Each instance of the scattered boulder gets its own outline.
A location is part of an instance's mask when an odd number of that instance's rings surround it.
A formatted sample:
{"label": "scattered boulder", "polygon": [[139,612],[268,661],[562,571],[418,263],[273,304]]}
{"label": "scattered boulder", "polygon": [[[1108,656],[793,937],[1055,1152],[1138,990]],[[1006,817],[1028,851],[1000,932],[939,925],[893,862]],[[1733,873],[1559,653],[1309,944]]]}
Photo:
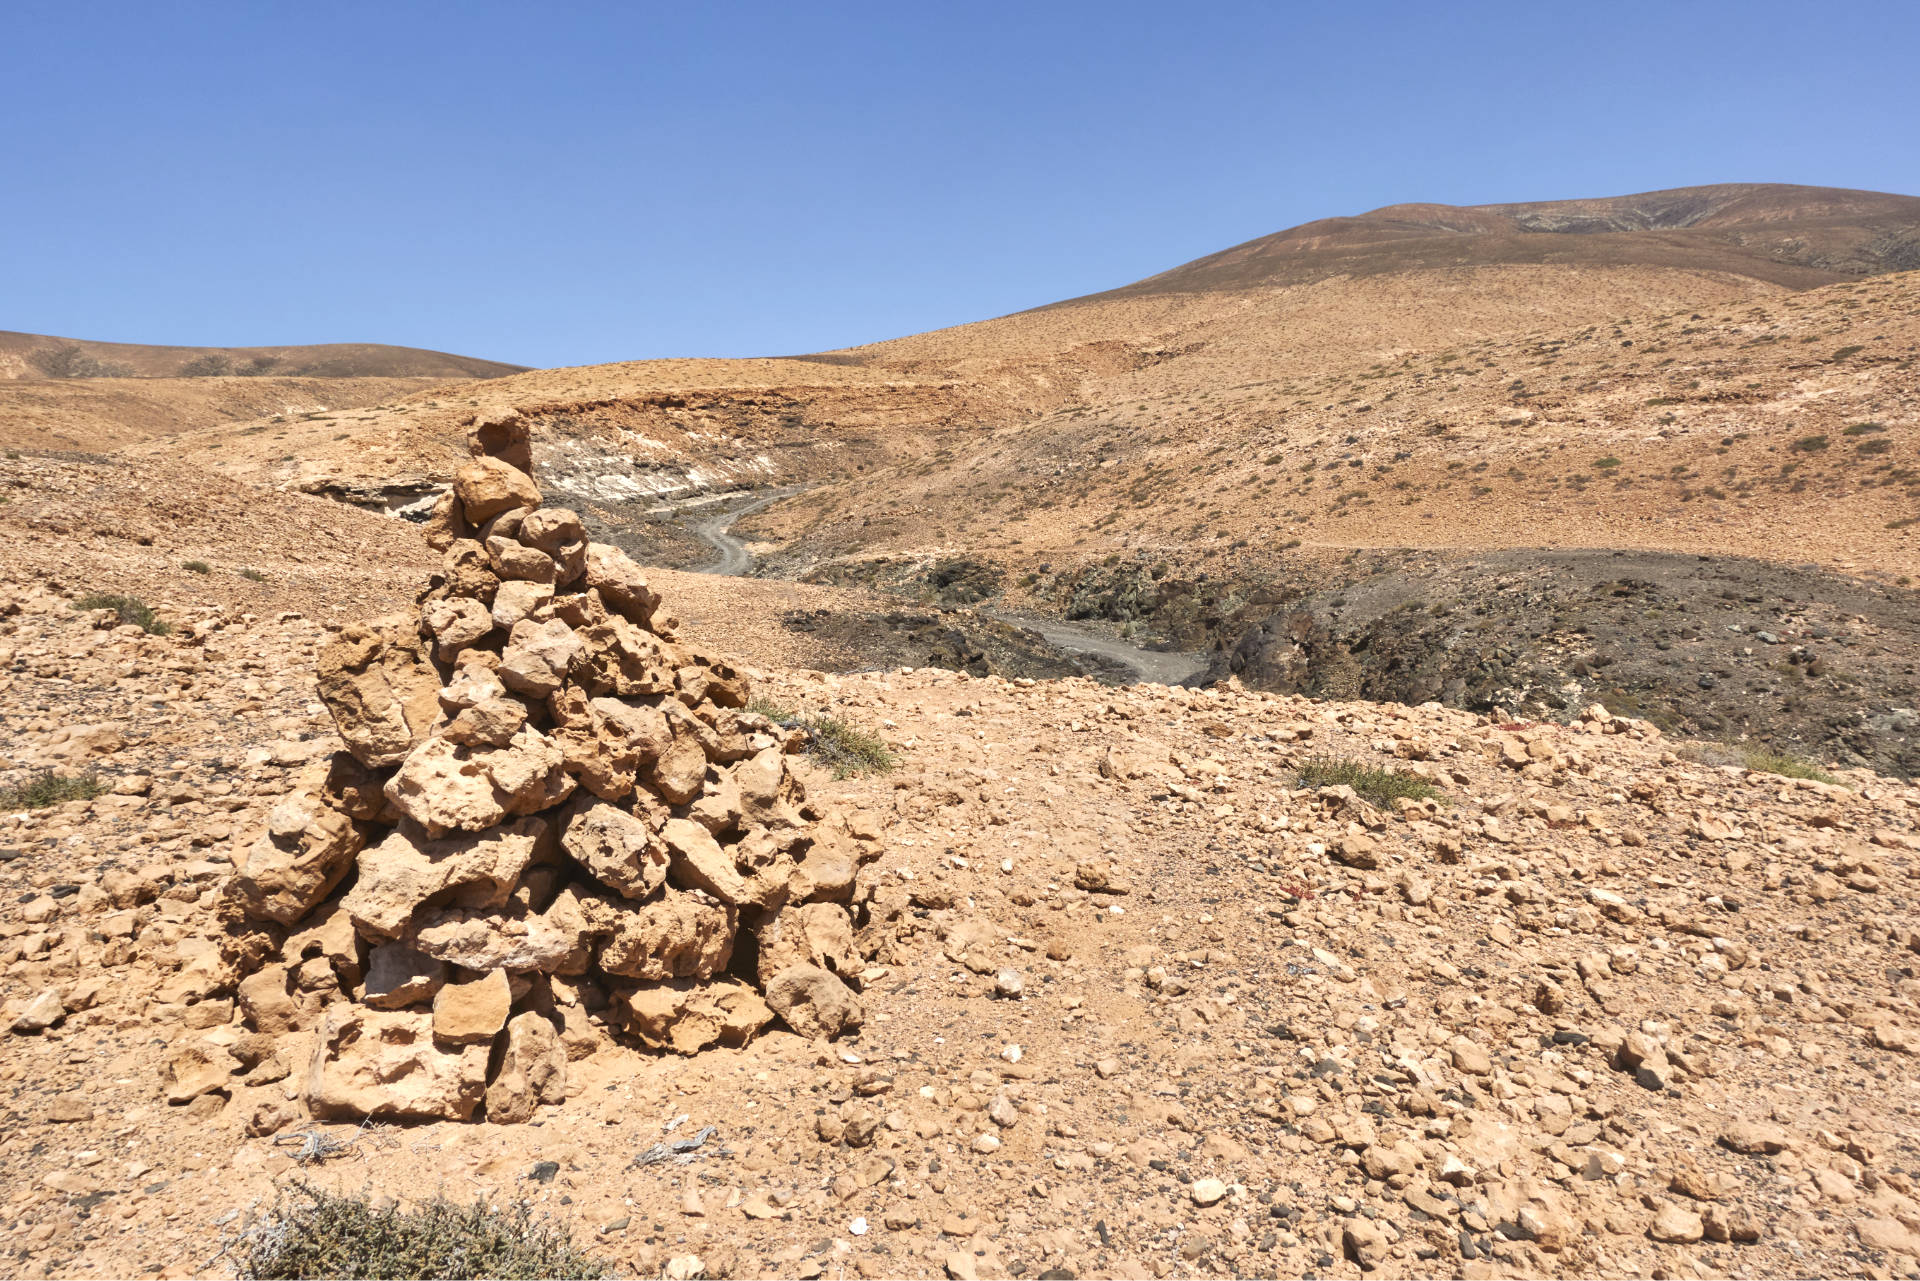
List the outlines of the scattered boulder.
{"label": "scattered boulder", "polygon": [[48,987],[36,994],[17,1015],[11,1025],[11,1031],[18,1033],[35,1033],[42,1032],[60,1022],[67,1012],[61,992],[58,988]]}

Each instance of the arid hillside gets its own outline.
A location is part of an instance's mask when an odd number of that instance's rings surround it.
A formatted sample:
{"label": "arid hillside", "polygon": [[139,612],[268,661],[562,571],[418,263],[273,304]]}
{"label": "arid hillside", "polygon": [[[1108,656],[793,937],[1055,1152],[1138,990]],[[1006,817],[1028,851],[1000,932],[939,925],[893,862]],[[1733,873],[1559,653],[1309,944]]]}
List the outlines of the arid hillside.
{"label": "arid hillside", "polygon": [[[605,536],[656,562],[698,567],[698,540],[642,536],[719,493],[786,495],[740,521],[758,556],[753,573],[910,597],[914,608],[962,607],[1092,623],[1134,640],[1209,654],[1209,672],[1268,689],[1565,715],[1590,696],[1632,707],[1667,731],[1765,742],[1906,775],[1920,767],[1908,666],[1920,647],[1915,594],[1920,273],[1913,272],[1920,199],[1874,193],[1746,184],[1522,206],[1404,206],[1297,227],[1110,292],[993,320],[842,351],[776,359],[655,361],[539,371],[203,427],[130,445],[128,453],[182,459],[228,479],[422,517],[467,456],[461,439],[476,419],[517,415],[538,441],[538,481]],[[1713,557],[1716,589],[1756,608],[1705,630],[1690,620],[1631,628],[1650,609],[1671,620],[1705,586],[1686,558]],[[1844,658],[1826,651],[1856,620],[1877,638]],[[813,635],[851,635],[841,619],[812,614]]]}
{"label": "arid hillside", "polygon": [[[1668,738],[1652,721],[1589,703],[1555,723],[1446,708],[1212,688],[1026,679],[915,664],[842,676],[801,668],[772,611],[848,589],[646,572],[533,482],[524,418],[477,423],[468,462],[424,529],[307,494],[266,492],[174,461],[0,458],[0,1079],[11,1083],[0,1151],[9,1275],[447,1275],[491,1224],[524,1246],[556,1233],[581,1255],[526,1275],[881,1277],[1325,1277],[1910,1276],[1920,1265],[1915,1133],[1920,788],[1870,771]],[[424,1233],[334,1228],[300,1210],[320,1189],[368,1216],[459,1204],[444,1266],[381,1267]]]}
{"label": "arid hillside", "polygon": [[367,344],[232,348],[161,346],[97,342],[0,330],[0,445],[17,449],[103,451],[143,439],[279,416],[292,417],[393,400],[452,382],[501,377],[522,367],[419,349]]}
{"label": "arid hillside", "polygon": [[1076,406],[979,433],[974,449],[944,464],[879,469],[819,488],[760,519],[763,530],[787,533],[794,556],[807,562],[864,552],[989,555],[1023,569],[1038,561],[1113,553],[1205,558],[1216,571],[1281,565],[1324,548],[1620,547],[1773,557],[1902,575],[1916,568],[1910,523],[1915,497],[1916,357],[1920,357],[1920,275],[1910,273],[1681,311],[1618,316],[1602,323],[1514,332],[1353,363],[1315,376],[1216,382],[1203,392],[1166,391],[1129,402]]}
{"label": "arid hillside", "polygon": [[[431,1197],[529,1207],[616,1276],[1007,1277],[1910,1275],[1920,1254],[1915,1142],[1917,790],[1864,771],[1786,778],[1772,761],[1718,767],[1645,722],[1591,709],[1570,725],[1246,692],[973,677],[929,668],[845,676],[728,666],[725,679],[755,710],[714,713],[693,822],[654,800],[656,767],[601,800],[618,736],[570,737],[558,772],[510,775],[581,798],[512,825],[518,839],[567,842],[540,861],[476,858],[478,834],[362,836],[410,767],[356,763],[365,728],[336,679],[360,618],[404,606],[435,562],[412,527],[301,495],[266,497],[268,583],[224,572],[246,539],[241,487],[179,471],[124,476],[103,529],[83,530],[97,465],[23,458],[3,470],[29,517],[0,562],[0,678],[9,788],[51,769],[90,780],[66,799],[0,814],[0,1026],[12,1275],[207,1275],[285,1235],[270,1217],[311,1185],[411,1211]],[[678,847],[652,861],[652,832],[686,844],[712,823],[745,870],[756,769],[785,780],[770,819],[841,825],[857,862],[829,880],[814,849],[717,881]],[[826,717],[885,734],[892,770],[836,778],[804,725]],[[151,552],[124,572],[168,579],[152,631],[83,595],[127,549]],[[665,610],[729,621],[764,608],[767,583],[667,578]],[[472,648],[434,669],[448,701],[525,656]],[[690,681],[720,635],[689,623],[660,666]],[[635,845],[582,846],[576,810],[638,828]],[[747,990],[773,961],[770,997],[804,979],[839,1002],[764,1004]],[[423,762],[472,727],[465,711],[401,747]],[[698,729],[675,692],[593,701],[607,711],[664,709]],[[560,750],[529,723],[489,768]],[[753,920],[761,946],[716,947],[709,923]],[[202,547],[213,574],[170,574],[171,557]],[[750,915],[702,887],[777,900]],[[144,506],[168,478],[181,486],[172,508]],[[475,704],[544,716],[542,699]]]}
{"label": "arid hillside", "polygon": [[1224,291],[1309,282],[1341,274],[1377,274],[1468,265],[1530,263],[1580,267],[1648,266],[1721,271],[1799,288],[1870,274],[1920,268],[1920,197],[1776,184],[1723,184],[1608,198],[1462,207],[1428,204],[1393,205],[1355,217],[1315,221],[1224,250],[1098,297]]}
{"label": "arid hillside", "polygon": [[1023,428],[1051,414],[1143,411],[1133,407],[1345,376],[1474,343],[1569,335],[1593,325],[1745,303],[1916,265],[1920,198],[1751,184],[1601,200],[1460,209],[1410,205],[1298,227],[1111,292],[984,322],[836,352],[782,359],[657,361],[531,372],[469,385],[457,395],[423,392],[349,419],[278,425],[249,442],[220,427],[181,442],[179,448],[216,450],[225,469],[272,484],[357,497],[424,491],[448,480],[464,424],[476,411],[519,410],[562,444],[563,487],[588,499],[650,498],[739,485],[851,477],[876,466],[968,460],[986,431]]}
{"label": "arid hillside", "polygon": [[521,366],[422,349],[366,343],[239,347],[175,346],[105,342],[0,330],[0,379],[239,377],[428,378],[442,381],[500,377],[525,369]]}

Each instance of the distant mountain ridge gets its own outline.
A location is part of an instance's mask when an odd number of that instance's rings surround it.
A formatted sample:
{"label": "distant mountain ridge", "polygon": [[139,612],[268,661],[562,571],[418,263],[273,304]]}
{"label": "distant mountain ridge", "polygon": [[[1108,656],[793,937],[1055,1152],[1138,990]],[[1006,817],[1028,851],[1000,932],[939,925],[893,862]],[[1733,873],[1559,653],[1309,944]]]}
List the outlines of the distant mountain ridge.
{"label": "distant mountain ridge", "polygon": [[246,376],[346,378],[436,378],[450,381],[502,377],[529,367],[429,350],[369,343],[236,347],[202,347],[115,343],[12,331],[0,331],[0,380]]}
{"label": "distant mountain ridge", "polygon": [[1730,272],[1797,289],[1887,272],[1920,269],[1920,197],[1877,192],[1775,184],[1717,184],[1602,198],[1467,206],[1403,203],[1352,216],[1316,220],[1237,245],[1114,290],[1067,302],[1161,294],[1232,291],[1307,283],[1339,275],[1496,264],[1534,264],[1674,267]]}

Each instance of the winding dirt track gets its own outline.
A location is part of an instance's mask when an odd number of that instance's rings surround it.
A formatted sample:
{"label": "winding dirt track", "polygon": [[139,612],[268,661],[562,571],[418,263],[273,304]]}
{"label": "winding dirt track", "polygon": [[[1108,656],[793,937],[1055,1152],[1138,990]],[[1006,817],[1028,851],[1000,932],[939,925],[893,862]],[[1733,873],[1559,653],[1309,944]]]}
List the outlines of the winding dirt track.
{"label": "winding dirt track", "polygon": [[1177,684],[1199,673],[1206,665],[1205,656],[1197,653],[1153,651],[1139,647],[1128,641],[1070,623],[1038,617],[994,612],[994,616],[1037,632],[1057,648],[1077,653],[1097,655],[1121,663],[1135,672],[1139,681],[1170,685]]}
{"label": "winding dirt track", "polygon": [[720,576],[741,576],[751,567],[752,555],[743,541],[732,534],[731,529],[738,519],[763,509],[782,499],[802,491],[803,486],[790,486],[767,492],[749,503],[699,519],[689,521],[689,529],[716,550],[717,558],[696,572]]}

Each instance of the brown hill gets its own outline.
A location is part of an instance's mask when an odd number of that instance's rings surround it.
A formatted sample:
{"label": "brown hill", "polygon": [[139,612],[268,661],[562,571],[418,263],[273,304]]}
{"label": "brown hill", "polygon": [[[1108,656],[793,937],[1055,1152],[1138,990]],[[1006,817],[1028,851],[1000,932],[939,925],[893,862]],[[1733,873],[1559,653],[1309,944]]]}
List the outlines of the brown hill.
{"label": "brown hill", "polygon": [[149,378],[248,376],[352,378],[427,378],[444,381],[501,377],[524,370],[522,366],[421,349],[365,343],[246,347],[169,346],[104,342],[0,330],[0,379]]}
{"label": "brown hill", "polygon": [[158,346],[87,341],[0,330],[0,444],[9,448],[97,451],[117,448],[142,439],[261,419],[326,413],[389,401],[452,382],[494,378],[517,372],[523,367],[418,349],[370,344],[229,348]]}
{"label": "brown hill", "polygon": [[1357,216],[1318,220],[1234,246],[1095,298],[1231,290],[1310,282],[1341,274],[1368,274],[1486,264],[1548,263],[1571,266],[1645,266],[1724,271],[1799,289],[1864,275],[1920,268],[1920,198],[1874,192],[1772,184],[1721,184],[1608,198],[1461,207],[1432,204],[1398,204]]}
{"label": "brown hill", "polygon": [[608,517],[708,490],[809,482],[811,491],[749,522],[783,546],[784,573],[836,572],[867,557],[968,557],[993,564],[1009,584],[1047,564],[1053,577],[1114,554],[1231,575],[1300,576],[1302,560],[1364,548],[1612,547],[1801,560],[1896,578],[1920,570],[1905,515],[1914,422],[1915,276],[1884,273],[1909,258],[1920,232],[1920,200],[1899,195],[1745,184],[1601,200],[1476,207],[1406,206],[1295,229],[1104,295],[859,348],[786,359],[657,361],[531,372],[352,411],[217,428],[165,443],[166,452],[207,453],[227,475],[366,501],[417,498],[445,481],[463,457],[462,430],[476,413],[518,409],[555,447],[542,450],[544,483]]}
{"label": "brown hill", "polygon": [[1748,183],[1614,198],[1465,208],[1413,204],[1297,227],[1113,291],[987,321],[829,353],[774,360],[672,360],[536,371],[471,387],[458,404],[422,395],[334,441],[337,430],[274,432],[278,445],[222,453],[230,467],[309,487],[379,488],[404,471],[411,482],[439,480],[458,453],[460,420],[477,406],[520,409],[565,435],[635,434],[599,452],[640,454],[664,491],[701,484],[699,470],[725,484],[834,474],[866,461],[920,459],[949,448],[943,433],[1026,421],[1041,414],[1308,377],[1486,338],[1577,327],[1628,316],[1725,305],[1920,263],[1920,197]]}

